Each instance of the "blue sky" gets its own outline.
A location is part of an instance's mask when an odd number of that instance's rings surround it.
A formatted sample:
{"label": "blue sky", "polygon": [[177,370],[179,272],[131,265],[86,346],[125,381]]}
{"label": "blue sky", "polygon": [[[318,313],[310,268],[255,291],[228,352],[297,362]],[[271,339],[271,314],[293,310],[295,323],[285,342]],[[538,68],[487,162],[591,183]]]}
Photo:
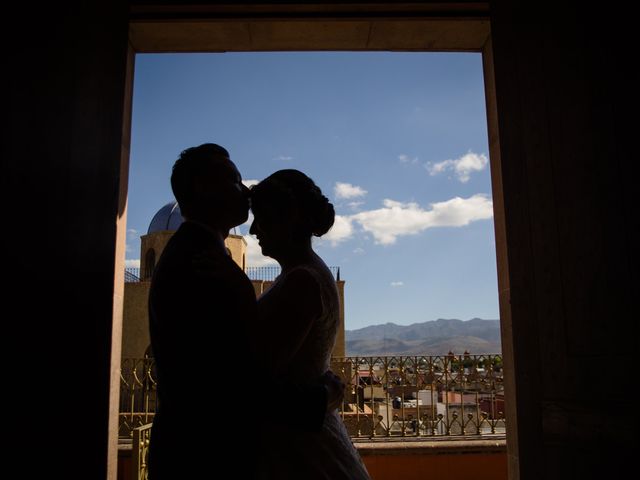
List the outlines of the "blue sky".
{"label": "blue sky", "polygon": [[[181,54],[141,55],[136,56],[128,207],[127,264],[134,267],[140,256],[140,240],[157,210],[173,199],[169,183],[171,167],[182,149],[211,141],[227,148],[245,180],[259,180],[282,168],[295,168],[307,173],[333,202],[338,216],[330,233],[315,243],[316,250],[330,266],[339,266],[346,285],[345,313],[347,330],[389,322],[406,325],[441,318],[499,318],[494,237],[483,78],[480,54],[458,53],[292,52],[286,53]],[[267,264],[250,237],[248,265]],[[241,234],[248,234],[248,226],[241,226]]]}

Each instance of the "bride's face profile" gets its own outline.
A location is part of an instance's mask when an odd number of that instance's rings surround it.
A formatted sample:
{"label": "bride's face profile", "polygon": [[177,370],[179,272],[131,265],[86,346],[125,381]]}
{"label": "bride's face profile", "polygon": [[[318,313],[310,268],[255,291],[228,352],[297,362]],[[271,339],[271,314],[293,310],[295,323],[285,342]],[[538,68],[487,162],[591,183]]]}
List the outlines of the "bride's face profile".
{"label": "bride's face profile", "polygon": [[256,236],[262,251],[263,255],[275,258],[280,258],[285,255],[290,246],[292,240],[291,229],[291,224],[288,222],[287,215],[279,214],[271,209],[262,206],[258,208],[252,207],[254,218],[250,228],[250,233]]}
{"label": "bride's face profile", "polygon": [[[310,178],[298,170],[279,170],[251,188],[250,197],[254,219],[249,232],[256,236],[263,254],[276,259],[279,263],[297,261],[304,257],[308,257],[312,253],[311,240],[312,234],[319,236],[327,230],[322,231],[322,223],[327,213],[333,214],[333,208]],[[321,232],[316,234],[313,230]]]}

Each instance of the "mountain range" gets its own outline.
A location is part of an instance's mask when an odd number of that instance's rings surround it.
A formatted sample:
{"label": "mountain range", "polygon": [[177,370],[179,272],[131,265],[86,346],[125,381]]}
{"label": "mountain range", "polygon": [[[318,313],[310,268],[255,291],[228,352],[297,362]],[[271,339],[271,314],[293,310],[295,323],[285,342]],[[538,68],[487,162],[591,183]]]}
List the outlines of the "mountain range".
{"label": "mountain range", "polygon": [[351,356],[394,355],[445,355],[450,351],[462,354],[465,350],[472,354],[501,353],[499,320],[489,320],[474,318],[466,321],[455,319],[441,319],[403,326],[392,323],[368,326],[360,329],[346,331],[346,355]]}

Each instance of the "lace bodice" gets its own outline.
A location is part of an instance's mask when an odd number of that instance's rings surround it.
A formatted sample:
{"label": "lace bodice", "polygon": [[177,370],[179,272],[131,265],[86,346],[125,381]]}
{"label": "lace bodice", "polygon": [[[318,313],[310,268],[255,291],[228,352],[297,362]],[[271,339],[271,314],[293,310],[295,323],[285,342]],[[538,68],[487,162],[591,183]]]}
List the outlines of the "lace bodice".
{"label": "lace bodice", "polygon": [[[309,319],[305,313],[318,312],[312,319],[307,333],[291,361],[285,363],[285,375],[292,381],[302,383],[319,378],[329,367],[340,319],[339,298],[334,278],[324,263],[320,261],[298,266],[281,274],[268,291],[258,299],[259,318],[269,323],[272,337],[263,340],[275,349],[287,344],[287,335],[292,333],[282,329],[282,324],[278,325],[278,319],[284,316],[295,325],[295,317],[286,309],[295,303],[299,315]],[[261,480],[317,479],[336,480],[371,480],[359,455],[352,443],[343,421],[336,410],[326,413],[321,431],[308,431],[290,428],[284,423],[274,422],[269,429],[265,428],[262,453]],[[318,287],[311,284],[308,290],[295,283],[302,278],[298,275],[301,268],[308,273]],[[317,303],[312,291],[320,293],[320,308]],[[309,310],[297,308],[310,304]],[[291,297],[294,290],[301,297]],[[306,320],[300,324],[309,325]]]}
{"label": "lace bodice", "polygon": [[[287,377],[305,379],[320,377],[329,367],[331,355],[334,345],[339,324],[339,298],[334,278],[328,268],[322,264],[311,263],[298,266],[281,274],[272,285],[258,300],[259,310],[264,306],[270,311],[267,315],[273,317],[277,323],[279,308],[286,308],[286,291],[288,277],[302,269],[309,273],[319,287],[320,294],[321,314],[313,320],[311,327],[301,346],[288,366]],[[285,335],[288,333],[274,328],[274,335]]]}

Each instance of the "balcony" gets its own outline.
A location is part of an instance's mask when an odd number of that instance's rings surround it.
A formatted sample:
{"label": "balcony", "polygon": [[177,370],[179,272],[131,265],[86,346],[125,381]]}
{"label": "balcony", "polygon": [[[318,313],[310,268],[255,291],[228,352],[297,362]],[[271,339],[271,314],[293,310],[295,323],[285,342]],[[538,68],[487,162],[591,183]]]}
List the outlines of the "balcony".
{"label": "balcony", "polygon": [[[345,357],[332,359],[332,370],[342,377],[347,386],[341,412],[342,418],[372,477],[376,480],[395,478],[412,479],[439,474],[448,480],[467,478],[496,480],[507,478],[502,359],[500,355],[471,355],[466,353],[460,356],[452,354],[442,356],[413,356]],[[120,446],[121,480],[127,479],[144,470],[145,449],[149,441],[149,425],[152,421],[156,406],[156,387],[153,358],[124,360],[122,364],[119,432]]]}

